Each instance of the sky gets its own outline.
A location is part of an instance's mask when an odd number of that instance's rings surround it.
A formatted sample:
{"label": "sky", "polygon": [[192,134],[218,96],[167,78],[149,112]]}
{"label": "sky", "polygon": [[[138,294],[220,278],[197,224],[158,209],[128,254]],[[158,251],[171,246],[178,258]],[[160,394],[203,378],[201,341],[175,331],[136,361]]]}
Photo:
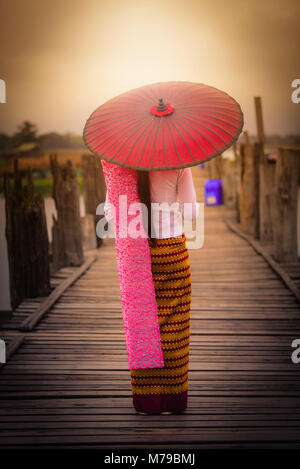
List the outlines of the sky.
{"label": "sky", "polygon": [[41,133],[54,131],[82,133],[85,122],[93,111],[107,100],[130,89],[155,82],[177,80],[206,83],[223,90],[235,98],[241,105],[245,119],[244,129],[255,135],[254,96],[262,96],[265,129],[266,133],[292,134],[300,132],[300,105],[291,101],[291,82],[300,76],[299,50],[300,36],[300,0],[294,0],[134,0],[0,0],[0,78],[6,82],[6,104],[0,103],[0,132],[12,133],[24,119],[34,122]]}

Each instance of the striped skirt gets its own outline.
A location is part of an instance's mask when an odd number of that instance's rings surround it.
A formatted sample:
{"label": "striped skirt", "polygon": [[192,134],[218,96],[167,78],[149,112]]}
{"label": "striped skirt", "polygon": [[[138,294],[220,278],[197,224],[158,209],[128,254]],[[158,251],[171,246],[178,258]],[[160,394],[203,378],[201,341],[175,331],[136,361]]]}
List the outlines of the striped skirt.
{"label": "striped skirt", "polygon": [[168,411],[183,411],[187,406],[189,354],[190,332],[191,279],[189,254],[186,245],[186,238],[183,232],[182,237],[174,237],[163,239],[158,239],[155,247],[152,241],[149,241],[153,279],[157,303],[162,348],[164,357],[164,368],[130,370],[133,399],[133,405],[138,412],[157,413]]}

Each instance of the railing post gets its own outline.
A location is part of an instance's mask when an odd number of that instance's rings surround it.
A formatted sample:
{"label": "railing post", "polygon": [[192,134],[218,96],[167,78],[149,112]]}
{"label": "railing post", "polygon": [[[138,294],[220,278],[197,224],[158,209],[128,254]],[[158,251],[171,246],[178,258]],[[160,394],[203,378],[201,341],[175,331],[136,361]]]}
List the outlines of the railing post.
{"label": "railing post", "polygon": [[241,173],[242,168],[241,161],[241,146],[239,145],[240,146],[234,148],[235,162],[234,167],[235,189],[235,201],[236,215],[236,219],[237,223],[240,223],[240,208],[241,186],[241,177],[242,171]]}
{"label": "railing post", "polygon": [[298,262],[297,243],[297,193],[299,173],[299,166],[300,150],[289,148],[279,148],[276,164],[275,177],[275,209],[274,224],[273,228],[274,232],[274,256],[277,261],[282,262]]}
{"label": "railing post", "polygon": [[267,156],[264,152],[263,143],[256,143],[257,147],[259,162],[259,238],[262,243],[273,242],[273,227],[274,205],[274,193],[275,171],[275,164],[268,161]]}
{"label": "railing post", "polygon": [[224,202],[225,205],[231,208],[235,207],[235,196],[236,198],[235,188],[234,165],[229,158],[224,158],[222,164],[222,182]]}
{"label": "railing post", "polygon": [[79,203],[79,189],[76,176],[76,168],[72,162],[68,161],[66,165],[59,165],[56,157],[51,155],[50,158],[52,174],[53,174],[53,197],[55,201],[57,212],[57,219],[54,218],[54,222],[52,230],[52,240],[53,266],[54,270],[67,266],[78,266],[82,264],[84,259],[83,252],[81,227]]}
{"label": "railing post", "polygon": [[208,162],[208,166],[209,176],[210,179],[217,179],[221,178],[222,174],[222,164],[223,162],[222,155],[219,155]]}
{"label": "railing post", "polygon": [[240,217],[241,229],[246,233],[251,235],[257,239],[259,230],[259,189],[258,166],[258,160],[259,154],[256,146],[249,143],[241,144],[240,153],[241,151],[241,183],[240,206]]}
{"label": "railing post", "polygon": [[21,175],[18,169],[18,161],[14,159],[14,186],[12,187],[8,175],[4,175],[4,187],[6,214],[6,225],[5,232],[7,241],[9,268],[11,303],[13,311],[24,298],[40,296],[49,294],[50,289],[50,282],[49,263],[48,240],[45,211],[44,200],[41,194],[34,194],[32,175],[30,167],[27,173],[27,185],[22,185]]}
{"label": "railing post", "polygon": [[255,106],[256,122],[257,126],[257,130],[258,142],[263,145],[264,145],[265,140],[264,131],[263,117],[262,108],[262,102],[261,97],[256,97],[254,98]]}
{"label": "railing post", "polygon": [[106,191],[106,187],[100,158],[92,154],[83,154],[81,157],[83,184],[83,194],[85,205],[86,214],[92,215],[94,220],[95,229],[94,232],[98,248],[102,243],[102,239],[96,236],[96,225],[101,217],[100,215],[96,215],[96,209],[99,204],[105,202]]}

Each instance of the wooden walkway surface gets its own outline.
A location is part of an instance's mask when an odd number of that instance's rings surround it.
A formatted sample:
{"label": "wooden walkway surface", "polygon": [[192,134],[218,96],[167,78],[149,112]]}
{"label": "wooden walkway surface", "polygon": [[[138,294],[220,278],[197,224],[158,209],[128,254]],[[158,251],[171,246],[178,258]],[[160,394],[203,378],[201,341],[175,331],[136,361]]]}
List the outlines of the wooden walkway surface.
{"label": "wooden walkway surface", "polygon": [[205,207],[205,240],[203,249],[190,251],[192,275],[191,337],[189,385],[189,406],[185,414],[166,416],[141,416],[136,414],[132,406],[130,381],[123,332],[117,272],[113,240],[107,240],[99,251],[97,260],[81,278],[67,290],[32,332],[24,332],[22,345],[0,372],[0,447],[57,447],[137,448],[220,448],[277,447],[300,448],[300,365],[291,363],[292,340],[300,337],[300,309],[296,298],[261,256],[244,240],[228,229],[222,218],[224,212],[222,207]]}

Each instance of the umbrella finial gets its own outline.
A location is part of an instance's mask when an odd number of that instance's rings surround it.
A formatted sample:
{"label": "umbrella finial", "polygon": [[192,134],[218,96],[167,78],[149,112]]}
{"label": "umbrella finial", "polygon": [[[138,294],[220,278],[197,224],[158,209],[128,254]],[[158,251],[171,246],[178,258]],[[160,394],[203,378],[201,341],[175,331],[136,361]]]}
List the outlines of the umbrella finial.
{"label": "umbrella finial", "polygon": [[156,115],[157,116],[162,116],[170,114],[174,111],[174,107],[169,104],[170,103],[165,104],[163,100],[163,98],[159,98],[158,103],[157,105],[151,106],[150,110],[152,114]]}
{"label": "umbrella finial", "polygon": [[162,110],[166,109],[166,106],[162,98],[159,98],[159,99],[158,103],[157,108]]}

